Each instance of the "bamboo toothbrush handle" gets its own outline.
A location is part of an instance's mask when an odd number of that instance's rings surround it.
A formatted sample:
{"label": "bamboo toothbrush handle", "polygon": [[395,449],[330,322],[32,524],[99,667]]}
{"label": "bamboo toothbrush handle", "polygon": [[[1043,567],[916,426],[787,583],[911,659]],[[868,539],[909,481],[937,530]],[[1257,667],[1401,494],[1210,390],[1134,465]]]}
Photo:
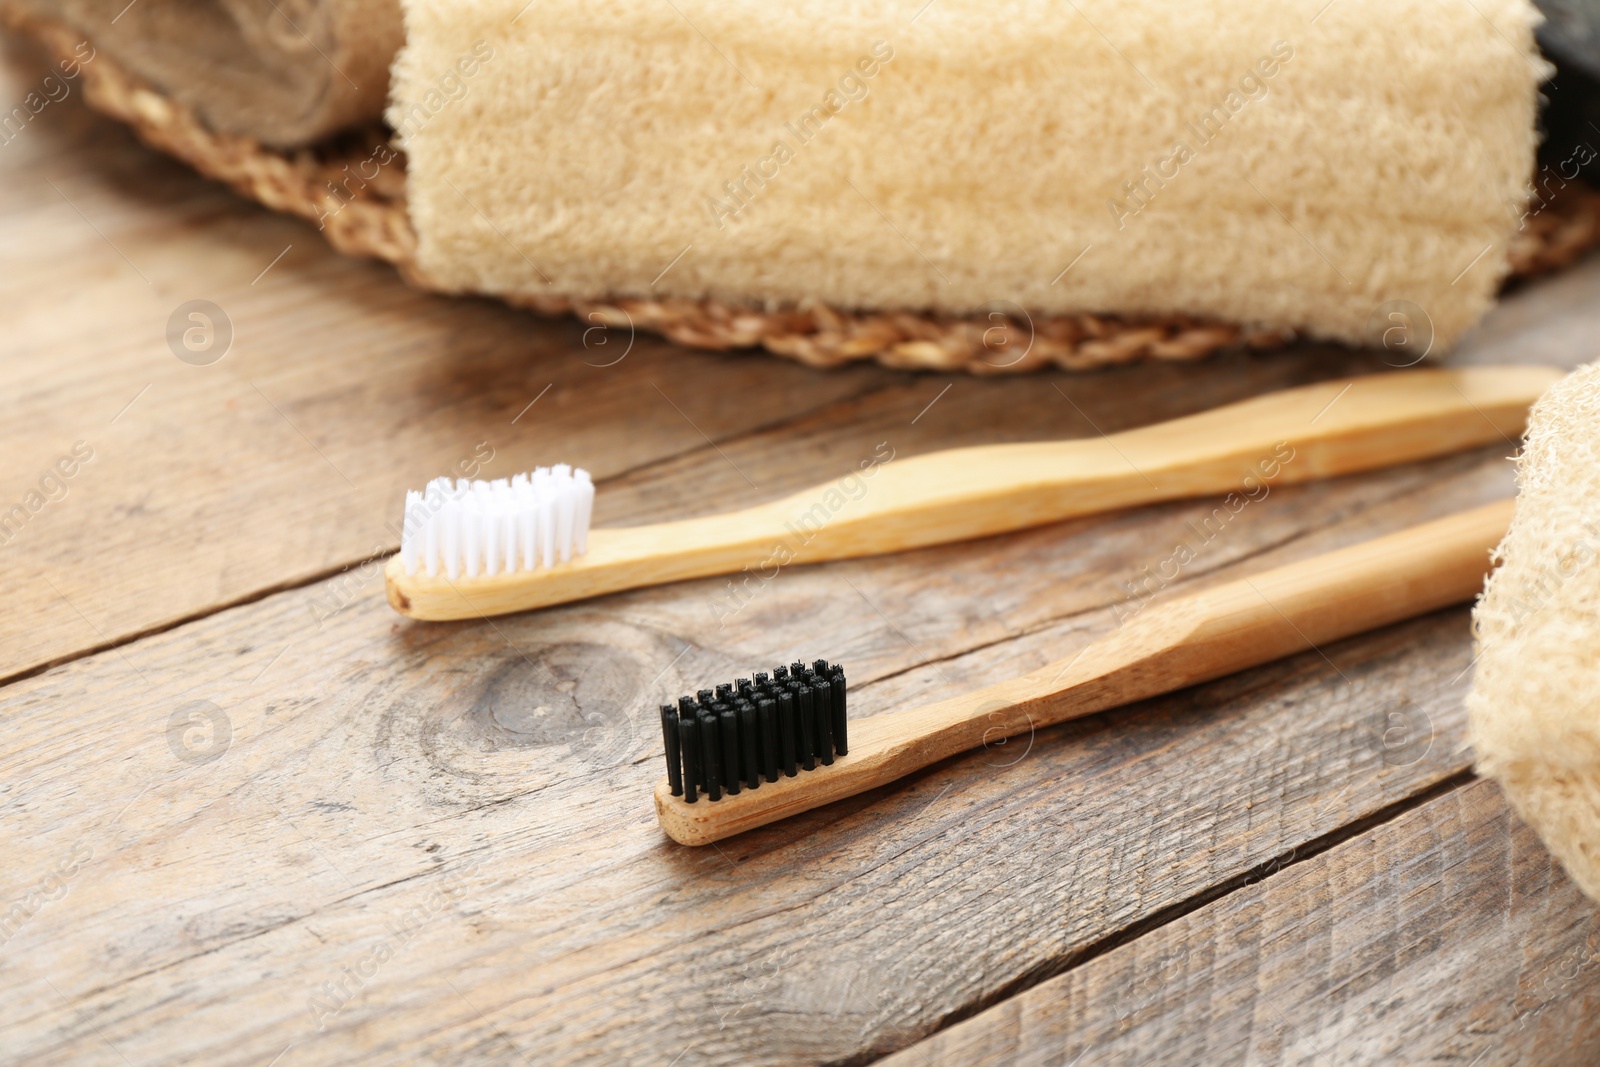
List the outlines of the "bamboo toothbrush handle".
{"label": "bamboo toothbrush handle", "polygon": [[550,568],[477,578],[407,575],[397,556],[385,567],[388,598],[397,611],[421,619],[456,619],[513,612],[639,587],[750,569],[732,595],[744,595],[744,583],[765,581],[789,564],[858,557],[982,537],[1109,510],[1200,495],[1254,497],[1271,484],[1302,482],[1403,463],[1513,437],[1522,431],[1529,406],[1561,372],[1542,367],[1485,367],[1380,374],[1295,388],[1141,429],[1075,440],[970,447],[896,459],[888,442],[832,483],[742,511],[647,526],[592,530],[586,554]]}
{"label": "bamboo toothbrush handle", "polygon": [[704,844],[880,786],[952,755],[1012,736],[1196,684],[1472,598],[1481,590],[1491,551],[1508,529],[1513,503],[1507,500],[1241,579],[1149,608],[1070,659],[1050,664],[1028,674],[914,710],[851,721],[849,753],[827,766],[713,802],[684,803],[662,780],[655,793],[658,816],[668,835],[685,844]]}

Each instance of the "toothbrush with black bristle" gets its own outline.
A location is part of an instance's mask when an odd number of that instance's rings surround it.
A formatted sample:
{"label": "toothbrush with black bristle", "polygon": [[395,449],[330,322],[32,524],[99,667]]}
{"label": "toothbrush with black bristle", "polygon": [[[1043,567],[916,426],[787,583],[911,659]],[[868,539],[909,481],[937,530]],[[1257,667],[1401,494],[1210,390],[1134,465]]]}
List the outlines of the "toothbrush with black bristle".
{"label": "toothbrush with black bristle", "polygon": [[656,787],[653,800],[661,826],[672,839],[686,845],[705,845],[890,783],[942,760],[1017,735],[1182,688],[1471,599],[1482,590],[1492,550],[1507,530],[1513,502],[1506,500],[1153,604],[1066,660],[922,707],[846,720],[844,671],[821,660],[757,675],[660,707],[668,774]]}
{"label": "toothbrush with black bristle", "polygon": [[819,659],[809,666],[799,661],[784,666],[680,698],[678,705],[660,705],[670,794],[694,805],[703,791],[710,802],[760,788],[763,780],[769,783],[834,763],[835,757],[848,754],[846,680],[842,666]]}

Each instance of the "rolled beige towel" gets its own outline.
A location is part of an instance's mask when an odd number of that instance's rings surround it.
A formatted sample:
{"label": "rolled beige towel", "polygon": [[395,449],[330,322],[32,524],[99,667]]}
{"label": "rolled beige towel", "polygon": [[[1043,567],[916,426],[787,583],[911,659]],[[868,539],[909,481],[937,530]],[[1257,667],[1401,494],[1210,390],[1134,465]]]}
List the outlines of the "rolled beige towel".
{"label": "rolled beige towel", "polygon": [[214,130],[247,136],[279,149],[308,144],[354,124],[379,119],[389,91],[389,66],[405,38],[398,0],[132,0],[12,0],[22,10],[72,26],[125,69],[193,110]]}
{"label": "rolled beige towel", "polygon": [[1519,465],[1520,491],[1512,524],[1496,554],[1501,561],[1473,614],[1478,653],[1474,685],[1468,699],[1470,729],[1479,772],[1498,780],[1515,811],[1534,827],[1585,893],[1600,902],[1600,364],[1591,364],[1557,383],[1533,408]]}

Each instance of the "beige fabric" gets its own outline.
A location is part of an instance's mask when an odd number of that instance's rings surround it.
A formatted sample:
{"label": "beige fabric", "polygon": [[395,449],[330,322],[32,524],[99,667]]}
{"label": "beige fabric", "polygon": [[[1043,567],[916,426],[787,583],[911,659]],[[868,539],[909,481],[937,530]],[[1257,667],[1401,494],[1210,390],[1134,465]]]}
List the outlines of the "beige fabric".
{"label": "beige fabric", "polygon": [[276,148],[305,145],[352,125],[380,117],[388,92],[388,67],[404,39],[398,0],[134,0],[20,0],[20,5],[34,14],[68,23],[129,72],[195,111],[207,125],[219,132],[244,135]]}
{"label": "beige fabric", "polygon": [[1431,317],[1437,349],[1459,337],[1487,308],[1503,273],[1532,169],[1538,60],[1527,0],[1345,0],[1322,8],[1222,0],[949,1],[921,4],[658,0],[405,0],[408,43],[397,61],[390,117],[408,153],[408,207],[419,238],[418,267],[441,287],[517,298],[630,296],[974,314],[994,308],[1046,313],[1182,314],[1361,342],[1384,301],[1409,300]]}
{"label": "beige fabric", "polygon": [[1520,493],[1510,530],[1496,552],[1502,561],[1474,612],[1478,656],[1474,686],[1467,703],[1479,772],[1497,778],[1515,810],[1535,828],[1586,894],[1600,901],[1600,364],[1593,364],[1557,383],[1533,409],[1519,468]]}

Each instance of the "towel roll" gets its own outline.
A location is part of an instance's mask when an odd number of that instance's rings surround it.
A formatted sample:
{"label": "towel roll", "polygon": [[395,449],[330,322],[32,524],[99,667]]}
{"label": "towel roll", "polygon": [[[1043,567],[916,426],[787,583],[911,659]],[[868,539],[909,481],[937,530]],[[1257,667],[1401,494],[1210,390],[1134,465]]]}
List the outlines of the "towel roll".
{"label": "towel roll", "polygon": [[389,66],[405,38],[398,0],[133,0],[12,0],[23,11],[71,26],[125,69],[194,111],[212,130],[242,135],[272,147],[291,148],[312,143],[347,127],[380,120],[389,91]]}
{"label": "towel roll", "polygon": [[1476,674],[1467,705],[1478,771],[1499,781],[1516,813],[1533,826],[1580,887],[1600,902],[1600,364],[1591,364],[1555,384],[1532,410],[1518,470],[1520,490],[1512,523],[1496,554],[1501,561],[1473,613],[1477,648]]}

